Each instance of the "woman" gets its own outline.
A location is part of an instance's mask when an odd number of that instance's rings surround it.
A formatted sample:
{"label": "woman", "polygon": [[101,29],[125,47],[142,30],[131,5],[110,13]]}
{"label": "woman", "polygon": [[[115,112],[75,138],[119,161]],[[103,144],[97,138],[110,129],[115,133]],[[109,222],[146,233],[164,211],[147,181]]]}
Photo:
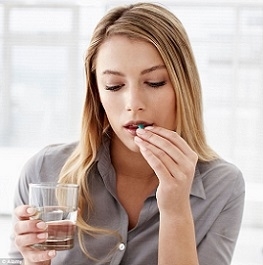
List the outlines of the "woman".
{"label": "woman", "polygon": [[[11,252],[14,257],[22,256],[25,264],[101,264],[161,265],[166,264],[185,265],[225,265],[230,264],[240,227],[244,201],[244,182],[239,170],[219,157],[207,144],[203,127],[201,89],[198,73],[187,35],[181,23],[173,14],[161,6],[147,3],[140,3],[128,6],[116,8],[104,16],[95,29],[87,54],[85,62],[87,91],[82,122],[82,131],[80,140],[77,144],[49,146],[32,158],[25,167],[19,182],[17,194],[15,200],[16,205],[15,214],[18,220],[15,226],[14,245]],[[35,250],[30,246],[34,243],[44,241],[47,235],[45,232],[46,226],[43,222],[28,219],[35,213],[28,205],[28,182],[58,181],[65,183],[76,183],[80,185],[80,193],[77,242],[72,250],[60,252]]]}

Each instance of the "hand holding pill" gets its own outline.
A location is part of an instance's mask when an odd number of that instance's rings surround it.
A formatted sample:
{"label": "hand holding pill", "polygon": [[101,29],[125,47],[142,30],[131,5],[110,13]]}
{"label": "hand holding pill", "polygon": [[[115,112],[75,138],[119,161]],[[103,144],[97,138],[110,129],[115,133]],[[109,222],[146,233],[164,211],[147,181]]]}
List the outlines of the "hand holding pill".
{"label": "hand holding pill", "polygon": [[142,133],[139,129],[134,140],[137,145],[138,145],[143,156],[155,172],[159,180],[159,186],[157,190],[158,206],[160,210],[175,215],[188,207],[184,204],[189,202],[189,197],[195,170],[196,163],[198,158],[196,154],[181,136],[174,131],[155,126],[145,127]]}

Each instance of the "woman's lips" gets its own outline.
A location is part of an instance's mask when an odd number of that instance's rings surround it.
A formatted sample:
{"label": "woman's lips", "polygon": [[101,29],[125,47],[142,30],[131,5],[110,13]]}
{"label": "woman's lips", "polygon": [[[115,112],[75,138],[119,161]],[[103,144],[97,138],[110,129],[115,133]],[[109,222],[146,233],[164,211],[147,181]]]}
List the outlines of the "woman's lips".
{"label": "woman's lips", "polygon": [[139,123],[137,124],[133,124],[124,126],[124,129],[128,131],[128,132],[134,136],[136,136],[136,131],[138,128],[142,128],[142,129],[148,126],[150,126],[153,124]]}
{"label": "woman's lips", "polygon": [[125,130],[126,130],[131,134],[134,136],[136,136],[136,131],[138,128],[138,126],[136,125],[127,125],[129,126],[124,126]]}

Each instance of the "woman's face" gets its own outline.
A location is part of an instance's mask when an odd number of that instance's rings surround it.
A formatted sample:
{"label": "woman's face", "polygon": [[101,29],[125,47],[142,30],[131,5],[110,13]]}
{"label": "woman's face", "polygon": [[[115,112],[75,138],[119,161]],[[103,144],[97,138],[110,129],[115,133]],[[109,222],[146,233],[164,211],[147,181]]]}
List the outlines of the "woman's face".
{"label": "woman's face", "polygon": [[151,44],[147,42],[130,39],[124,36],[113,36],[104,42],[99,49],[96,61],[96,74],[97,82],[100,98],[110,124],[114,133],[113,141],[119,141],[132,151],[138,151],[138,147],[133,140],[138,124],[158,126],[173,130],[176,128],[176,96],[163,61],[155,47]]}

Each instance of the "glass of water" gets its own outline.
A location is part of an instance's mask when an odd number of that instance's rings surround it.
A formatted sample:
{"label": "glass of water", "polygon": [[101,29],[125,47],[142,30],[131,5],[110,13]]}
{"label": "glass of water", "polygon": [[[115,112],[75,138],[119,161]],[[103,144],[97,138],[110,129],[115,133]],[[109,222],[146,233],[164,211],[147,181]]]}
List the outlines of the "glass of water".
{"label": "glass of water", "polygon": [[78,185],[74,184],[46,183],[42,183],[38,184],[29,184],[29,205],[37,210],[35,215],[30,218],[44,221],[48,226],[47,230],[48,236],[45,242],[34,244],[33,247],[43,250],[49,250],[53,249],[58,250],[64,250],[71,249],[74,244],[74,236],[77,217],[78,197]]}

